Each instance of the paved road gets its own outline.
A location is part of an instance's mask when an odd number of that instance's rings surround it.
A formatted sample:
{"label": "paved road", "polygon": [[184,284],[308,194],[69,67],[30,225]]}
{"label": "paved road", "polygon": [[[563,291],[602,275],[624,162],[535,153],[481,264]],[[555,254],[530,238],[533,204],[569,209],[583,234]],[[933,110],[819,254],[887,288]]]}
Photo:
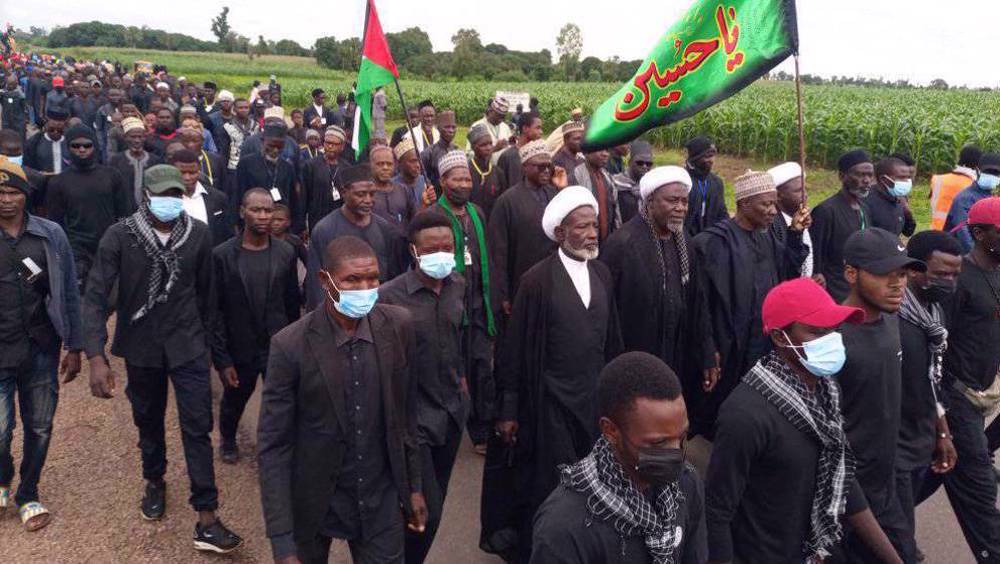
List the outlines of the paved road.
{"label": "paved road", "polygon": [[[132,424],[128,401],[124,396],[124,372],[120,360],[112,363],[119,376],[119,392],[113,400],[99,400],[90,396],[85,370],[78,380],[62,388],[51,450],[41,486],[42,498],[55,515],[51,526],[33,535],[24,532],[14,514],[0,515],[0,550],[3,562],[20,563],[99,562],[271,562],[269,547],[264,534],[252,440],[257,404],[254,400],[239,437],[244,457],[236,467],[216,463],[217,480],[221,493],[221,515],[225,522],[246,538],[246,545],[238,554],[228,557],[197,555],[190,546],[195,517],[187,505],[187,483],[180,442],[176,410],[171,398],[167,427],[168,453],[168,517],[160,523],[144,523],[139,517],[138,503],[142,488],[136,430]],[[480,478],[483,462],[466,443],[460,451],[439,536],[427,562],[434,564],[498,564],[501,560],[478,551]],[[964,564],[974,562],[942,491],[918,509],[918,540],[930,563]],[[350,562],[343,546],[336,547],[331,562]],[[15,461],[20,457],[20,428],[15,434]]]}

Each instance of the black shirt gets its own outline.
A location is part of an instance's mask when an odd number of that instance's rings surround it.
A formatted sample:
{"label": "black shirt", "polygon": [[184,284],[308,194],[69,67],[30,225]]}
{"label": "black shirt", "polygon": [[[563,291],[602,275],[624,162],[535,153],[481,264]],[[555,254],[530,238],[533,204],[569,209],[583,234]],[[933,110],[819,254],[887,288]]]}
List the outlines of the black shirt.
{"label": "black shirt", "polygon": [[[653,564],[644,540],[640,534],[622,539],[612,522],[594,519],[587,506],[587,495],[560,484],[549,496],[541,506],[535,516],[531,564]],[[701,482],[691,467],[687,466],[680,478],[680,487],[683,497],[677,509],[677,526],[682,530],[680,545],[675,548],[673,561],[678,564],[704,564],[707,554],[704,519],[704,495]]]}
{"label": "black shirt", "polygon": [[845,431],[855,457],[858,480],[876,517],[890,504],[895,493],[894,478],[896,445],[898,441],[901,409],[901,364],[902,352],[897,315],[882,314],[876,322],[843,325],[841,329],[847,354],[846,364],[836,378],[842,390],[841,402]]}
{"label": "black shirt", "polygon": [[463,373],[460,341],[464,308],[465,282],[461,276],[454,272],[445,279],[439,295],[426,287],[420,279],[416,270],[410,270],[379,288],[379,299],[383,303],[404,307],[411,313],[415,331],[417,356],[412,369],[418,381],[417,412],[418,438],[420,444],[443,445],[447,438],[450,418],[459,429],[464,426],[468,407],[458,379]]}
{"label": "black shirt", "polygon": [[903,234],[909,236],[913,234],[916,228],[916,223],[911,213],[908,212],[903,202],[898,198],[889,194],[882,187],[874,187],[865,202],[871,214],[871,226],[878,227],[897,235]]}
{"label": "black shirt", "polygon": [[375,346],[368,318],[360,320],[353,337],[331,320],[336,346],[328,351],[342,369],[349,436],[336,486],[322,530],[324,536],[352,540],[370,538],[385,526],[387,511],[399,512],[397,497],[389,465],[383,405]]}
{"label": "black shirt", "polygon": [[[706,515],[711,561],[732,561],[735,557],[745,563],[800,564],[805,560],[803,549],[811,528],[811,511],[816,485],[816,476],[821,446],[814,437],[801,431],[757,391],[741,382],[720,407],[712,454],[706,477]],[[864,497],[856,481],[848,486],[848,506],[864,505]]]}
{"label": "black shirt", "polygon": [[[101,240],[94,265],[90,270],[83,302],[85,347],[88,358],[104,353],[107,336],[107,318],[111,311],[111,303],[116,303],[117,319],[111,352],[135,366],[153,368],[175,368],[208,353],[208,336],[212,324],[215,299],[213,279],[211,234],[203,222],[191,220],[191,232],[186,242],[176,251],[179,263],[179,275],[165,302],[156,304],[145,316],[133,322],[131,317],[146,303],[151,269],[151,260],[123,221],[109,228]],[[112,300],[112,291],[116,290],[116,299]]]}
{"label": "black shirt", "polygon": [[538,262],[550,254],[555,248],[555,244],[545,234],[542,228],[541,221],[547,203],[555,196],[556,190],[550,186],[534,188],[519,184],[507,190],[497,199],[489,220],[489,236],[490,254],[494,261],[497,302],[513,301],[522,275]]}
{"label": "black shirt", "polygon": [[729,217],[725,202],[725,188],[724,183],[718,175],[710,172],[704,174],[697,170],[687,167],[693,184],[689,194],[689,205],[687,215],[685,219],[685,231],[692,238],[704,230]]}
{"label": "black shirt", "polygon": [[1000,270],[985,271],[968,256],[963,260],[963,267],[958,279],[957,291],[947,308],[949,346],[944,359],[944,373],[947,380],[956,378],[964,384],[976,390],[985,390],[993,383],[1000,365],[1000,280]]}
{"label": "black shirt", "polygon": [[[21,233],[16,237],[11,237],[5,230],[0,230],[2,237],[0,252],[0,306],[0,368],[11,368],[21,366],[30,359],[32,344],[48,349],[57,345],[59,338],[46,311],[46,303],[49,293],[48,272],[44,239],[26,231],[28,218],[25,214]],[[27,270],[20,264],[23,259],[31,259],[43,272],[29,284],[25,275]]]}
{"label": "black shirt", "polygon": [[938,419],[934,395],[928,373],[931,358],[926,334],[923,330],[900,317],[900,337],[902,348],[902,386],[901,414],[896,467],[903,470],[911,470],[928,466],[932,459],[935,446],[936,424]]}
{"label": "black shirt", "polygon": [[[780,282],[778,270],[779,257],[774,256],[774,248],[768,231],[755,232],[739,228],[738,232],[745,237],[745,243],[750,250],[752,262],[754,267],[751,312],[761,312],[764,299],[769,291]],[[747,341],[748,355],[752,358],[759,358],[768,352],[770,348],[770,337],[764,334],[762,327],[762,316],[754,315],[751,319]]]}
{"label": "black shirt", "polygon": [[848,237],[853,233],[871,226],[870,214],[865,201],[859,201],[859,209],[854,209],[848,200],[848,196],[841,190],[823,201],[812,210],[813,223],[810,228],[810,235],[813,245],[814,273],[821,274],[825,277],[827,290],[836,302],[842,302],[849,294],[849,286],[843,276],[844,265],[843,248]]}
{"label": "black shirt", "polygon": [[96,253],[99,241],[111,225],[131,212],[134,200],[127,184],[116,170],[108,166],[98,165],[88,170],[81,170],[72,167],[49,179],[46,191],[46,206],[48,217],[64,228],[74,254],[78,259],[82,256],[91,257]]}
{"label": "black shirt", "polygon": [[246,282],[246,286],[248,290],[248,297],[253,311],[262,313],[266,310],[265,303],[267,299],[268,283],[270,276],[270,248],[259,250],[250,250],[243,247],[238,255],[240,273]]}

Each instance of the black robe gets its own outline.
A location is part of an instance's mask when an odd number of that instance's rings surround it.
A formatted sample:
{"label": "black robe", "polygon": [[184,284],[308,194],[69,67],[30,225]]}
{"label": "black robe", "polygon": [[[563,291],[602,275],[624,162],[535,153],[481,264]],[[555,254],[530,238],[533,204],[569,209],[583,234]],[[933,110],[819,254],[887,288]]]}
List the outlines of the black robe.
{"label": "black robe", "polygon": [[693,237],[720,221],[729,217],[725,201],[725,184],[719,176],[710,172],[705,175],[690,167],[686,167],[693,184],[689,197],[689,205],[685,223],[685,229],[689,237]]}
{"label": "black robe", "polygon": [[656,240],[643,217],[637,216],[612,234],[601,250],[600,259],[608,265],[613,279],[625,351],[642,351],[657,356],[672,368],[681,380],[685,391],[694,386],[701,387],[701,370],[715,365],[713,351],[703,346],[711,339],[711,329],[703,287],[698,278],[697,258],[692,247],[688,242],[689,281],[682,285],[678,252],[671,241],[664,249],[673,253],[664,257],[667,271],[667,287],[660,267],[657,246],[662,244]]}
{"label": "black robe", "polygon": [[[692,241],[707,302],[712,330],[712,344],[721,358],[721,375],[716,388],[689,407],[691,418],[692,434],[700,433],[711,439],[718,408],[744,375],[767,350],[766,339],[760,331],[760,302],[770,288],[755,288],[756,273],[754,251],[746,242],[746,233],[732,218],[718,223],[704,231]],[[770,228],[757,234],[770,244],[769,254],[774,262],[772,279],[774,283],[799,277],[802,264],[809,250],[802,242],[801,232],[789,231],[783,244]],[[685,390],[694,396],[701,395],[699,386],[697,390]]]}
{"label": "black robe", "polygon": [[513,187],[521,182],[523,177],[523,171],[518,146],[515,145],[503,150],[498,158],[495,166],[499,168],[503,173],[503,178],[505,183],[501,188],[501,192]]}
{"label": "black robe", "polygon": [[552,252],[556,245],[544,233],[541,222],[546,205],[556,194],[555,188],[548,186],[536,190],[520,184],[506,191],[497,200],[490,216],[488,241],[495,268],[491,278],[495,281],[497,303],[512,302],[517,292],[520,278],[529,269]]}
{"label": "black robe", "polygon": [[[340,191],[344,186],[338,177],[343,163],[338,160],[334,165],[330,165],[325,159],[323,155],[319,155],[306,162],[302,169],[301,180],[302,192],[301,196],[304,206],[304,220],[309,230],[314,228],[318,222],[334,210],[339,208],[344,204]],[[338,190],[334,197],[334,189]]]}
{"label": "black robe", "polygon": [[841,190],[829,197],[814,208],[811,214],[813,222],[810,228],[810,234],[813,245],[814,273],[822,274],[825,278],[827,291],[838,304],[846,298],[849,292],[849,286],[844,277],[844,268],[843,247],[848,237],[853,233],[871,226],[871,214],[865,201],[859,200],[859,209],[852,208],[846,194]]}
{"label": "black robe", "polygon": [[[474,157],[469,157],[469,167],[472,178],[472,190],[470,196],[470,201],[480,207],[488,220],[497,199],[507,187],[506,179],[502,170],[496,165],[490,166],[490,159],[487,157],[487,163],[482,166],[473,163]],[[477,172],[477,166],[484,174]]]}
{"label": "black robe", "polygon": [[611,276],[606,266],[598,261],[588,261],[591,295],[590,306],[585,307],[557,253],[553,253],[526,272],[515,301],[513,312],[497,367],[498,396],[501,400],[499,420],[516,419],[519,426],[514,454],[514,489],[505,489],[499,497],[488,476],[484,475],[483,534],[485,538],[496,532],[492,528],[507,518],[507,528],[517,529],[522,557],[530,547],[530,524],[535,511],[558,484],[558,465],[574,462],[589,453],[598,436],[595,393],[598,377],[605,364],[623,351]]}

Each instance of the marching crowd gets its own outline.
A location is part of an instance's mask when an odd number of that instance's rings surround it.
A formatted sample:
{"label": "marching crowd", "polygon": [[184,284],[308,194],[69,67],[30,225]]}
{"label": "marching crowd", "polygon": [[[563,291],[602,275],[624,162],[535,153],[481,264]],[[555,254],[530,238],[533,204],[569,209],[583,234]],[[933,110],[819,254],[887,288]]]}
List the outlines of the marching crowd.
{"label": "marching crowd", "polygon": [[[259,378],[262,388],[256,452],[264,519],[276,562],[327,562],[333,539],[345,540],[356,563],[424,562],[434,540],[462,436],[483,456],[480,548],[513,563],[685,563],[920,562],[913,509],[943,485],[971,551],[979,562],[1000,562],[1000,517],[993,454],[1000,445],[1000,424],[987,425],[1000,406],[1000,155],[966,146],[954,171],[932,178],[933,229],[919,232],[909,206],[916,167],[904,153],[873,160],[864,150],[848,151],[837,162],[842,188],[810,210],[800,165],[789,162],[731,180],[736,210],[727,209],[725,181],[712,171],[718,148],[707,136],[690,139],[680,166],[655,166],[655,148],[643,140],[609,150],[580,152],[587,124],[577,112],[545,138],[535,101],[514,115],[501,97],[484,102],[484,116],[468,129],[466,148],[456,146],[456,114],[426,99],[407,111],[407,124],[387,132],[385,92],[374,96],[372,142],[362,155],[351,150],[354,96],[340,94],[332,107],[318,87],[308,108],[285,111],[275,76],[245,97],[156,68],[129,72],[117,64],[22,54],[4,60],[0,156],[0,511],[15,510],[28,532],[45,527],[53,518],[38,490],[60,387],[76,378],[86,357],[92,395],[111,399],[120,387],[106,354],[122,357],[145,483],[139,503],[143,519],[160,520],[166,512],[165,414],[169,380],[174,389],[199,551],[231,552],[244,542],[218,518],[214,463],[239,464],[236,429]],[[11,455],[15,397],[19,403],[25,445],[17,475]],[[217,417],[221,444],[213,448],[212,369],[225,386]]]}

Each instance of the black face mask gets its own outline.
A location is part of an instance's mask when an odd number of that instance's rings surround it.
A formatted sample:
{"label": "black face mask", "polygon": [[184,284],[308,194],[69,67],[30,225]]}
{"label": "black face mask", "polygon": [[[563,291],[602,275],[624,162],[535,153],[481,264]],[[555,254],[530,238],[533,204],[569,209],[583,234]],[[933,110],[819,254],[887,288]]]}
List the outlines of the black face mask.
{"label": "black face mask", "polygon": [[74,151],[69,151],[69,157],[72,165],[79,170],[88,170],[94,167],[96,163],[96,150],[87,158],[80,158]]}
{"label": "black face mask", "polygon": [[679,479],[683,471],[685,458],[684,449],[680,448],[660,447],[640,447],[638,453],[638,461],[635,468],[640,478],[654,487],[660,487],[674,483]]}
{"label": "black face mask", "polygon": [[920,294],[927,302],[942,302],[953,294],[956,290],[957,284],[955,280],[928,279],[928,286],[920,288]]}

